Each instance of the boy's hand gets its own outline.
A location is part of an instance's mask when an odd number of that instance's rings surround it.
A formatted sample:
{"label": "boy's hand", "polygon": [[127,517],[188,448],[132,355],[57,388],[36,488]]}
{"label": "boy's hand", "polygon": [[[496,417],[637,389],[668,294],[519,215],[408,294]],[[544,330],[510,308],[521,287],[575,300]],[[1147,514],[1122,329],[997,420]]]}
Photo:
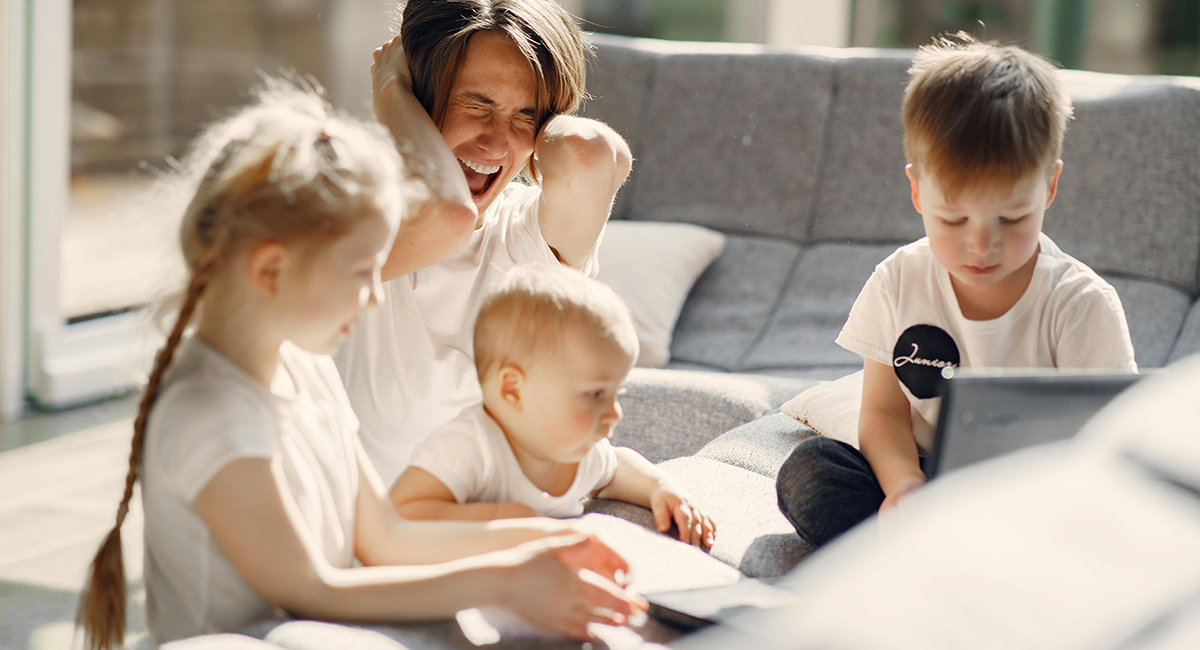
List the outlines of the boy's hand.
{"label": "boy's hand", "polygon": [[397,36],[373,51],[373,62],[371,67],[373,98],[377,98],[389,82],[394,79],[405,88],[412,89],[412,77],[406,55],[399,36]]}
{"label": "boy's hand", "polygon": [[715,525],[711,518],[701,512],[697,506],[689,502],[685,494],[664,479],[659,481],[650,494],[650,503],[658,531],[664,533],[669,530],[672,520],[678,525],[680,541],[700,547],[711,547],[715,540]]}
{"label": "boy's hand", "polygon": [[910,493],[918,489],[926,483],[925,479],[917,476],[911,476],[901,479],[886,496],[880,507],[879,512],[881,515],[897,505]]}

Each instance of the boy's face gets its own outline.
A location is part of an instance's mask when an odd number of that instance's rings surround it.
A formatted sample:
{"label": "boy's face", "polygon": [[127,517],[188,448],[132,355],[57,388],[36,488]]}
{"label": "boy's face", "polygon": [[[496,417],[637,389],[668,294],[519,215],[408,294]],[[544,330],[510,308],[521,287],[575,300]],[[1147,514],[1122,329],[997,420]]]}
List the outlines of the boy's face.
{"label": "boy's face", "polygon": [[[596,443],[611,436],[623,413],[618,401],[624,381],[635,361],[636,351],[627,349],[611,337],[602,337],[583,327],[572,327],[566,331],[557,351],[540,355],[524,369],[519,388],[519,405],[504,417],[505,429],[513,443],[537,458],[567,464],[581,461]],[[502,379],[501,396],[512,405],[506,394]]]}
{"label": "boy's face", "polygon": [[1030,270],[1035,261],[1044,214],[1055,198],[1062,161],[1058,160],[1051,176],[1037,171],[1012,184],[968,186],[951,199],[944,194],[933,175],[927,172],[918,174],[910,164],[905,169],[910,180],[914,207],[922,216],[924,228],[936,261],[949,272],[957,290],[969,290],[979,299],[987,300],[990,295],[1011,295],[1011,283],[1028,280],[1027,275],[1017,272]]}

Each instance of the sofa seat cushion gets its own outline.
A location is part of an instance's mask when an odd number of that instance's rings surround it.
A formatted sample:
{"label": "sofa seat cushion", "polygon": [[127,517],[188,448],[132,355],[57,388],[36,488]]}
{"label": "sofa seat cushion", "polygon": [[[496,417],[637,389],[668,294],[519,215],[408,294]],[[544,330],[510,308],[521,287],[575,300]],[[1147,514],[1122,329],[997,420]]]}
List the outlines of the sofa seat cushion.
{"label": "sofa seat cushion", "polygon": [[695,456],[721,462],[753,472],[774,480],[780,467],[800,441],[815,434],[810,428],[784,413],[772,413],[722,434],[703,447]]}
{"label": "sofa seat cushion", "polygon": [[881,244],[816,244],[804,250],[788,281],[780,301],[759,341],[746,357],[739,370],[756,372],[774,368],[803,368],[815,366],[861,366],[861,357],[840,347],[834,342],[844,323],[852,305],[877,264],[893,252],[901,243]]}
{"label": "sofa seat cushion", "polygon": [[777,409],[784,402],[817,382],[813,380],[765,376],[761,377],[717,372],[702,372],[661,369],[633,368],[626,382],[627,394],[620,399],[624,414],[612,438],[613,444],[633,448],[655,463],[694,454],[716,437]]}
{"label": "sofa seat cushion", "polygon": [[745,357],[753,347],[770,318],[800,253],[801,246],[789,242],[755,236],[728,235],[724,250],[695,284],[680,314],[673,337],[671,355],[674,361],[700,364],[727,371],[739,371]]}
{"label": "sofa seat cushion", "polygon": [[[774,479],[708,458],[689,457],[675,459],[658,465],[665,474],[678,483],[717,525],[716,542],[710,551],[711,555],[751,577],[773,577],[783,575],[801,561],[812,549],[797,536],[794,529],[778,509]],[[614,515],[652,529],[656,526],[649,509],[622,502],[597,499],[588,503],[587,511]],[[669,534],[678,536],[673,527]]]}

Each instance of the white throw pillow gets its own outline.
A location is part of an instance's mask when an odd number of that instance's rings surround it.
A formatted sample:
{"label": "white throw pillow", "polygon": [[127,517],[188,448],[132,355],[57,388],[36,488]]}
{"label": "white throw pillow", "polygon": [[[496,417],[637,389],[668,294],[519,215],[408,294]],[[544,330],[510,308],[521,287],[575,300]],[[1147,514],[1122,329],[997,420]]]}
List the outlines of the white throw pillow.
{"label": "white throw pillow", "polygon": [[685,300],[696,280],[723,250],[726,237],[721,233],[694,224],[613,220],[607,225],[599,251],[600,270],[597,278],[610,285],[627,303],[632,313],[641,349],[637,364],[641,367],[662,367],[668,362],[673,331]]}
{"label": "white throw pillow", "polygon": [[831,382],[825,382],[804,391],[781,407],[782,412],[800,421],[820,435],[844,442],[858,448],[858,423],[863,390],[863,372],[859,371]]}

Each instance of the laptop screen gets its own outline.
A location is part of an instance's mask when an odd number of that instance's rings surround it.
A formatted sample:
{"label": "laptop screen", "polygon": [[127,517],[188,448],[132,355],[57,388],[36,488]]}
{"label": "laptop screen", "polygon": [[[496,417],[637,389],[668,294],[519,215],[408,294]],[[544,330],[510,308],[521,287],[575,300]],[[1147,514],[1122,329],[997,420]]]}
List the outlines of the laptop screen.
{"label": "laptop screen", "polygon": [[927,464],[927,473],[929,478],[978,462],[1031,446],[1064,440],[1072,437],[1102,408],[1117,395],[1139,380],[1143,375],[1106,371],[1020,370],[959,371],[945,382],[933,453]]}

